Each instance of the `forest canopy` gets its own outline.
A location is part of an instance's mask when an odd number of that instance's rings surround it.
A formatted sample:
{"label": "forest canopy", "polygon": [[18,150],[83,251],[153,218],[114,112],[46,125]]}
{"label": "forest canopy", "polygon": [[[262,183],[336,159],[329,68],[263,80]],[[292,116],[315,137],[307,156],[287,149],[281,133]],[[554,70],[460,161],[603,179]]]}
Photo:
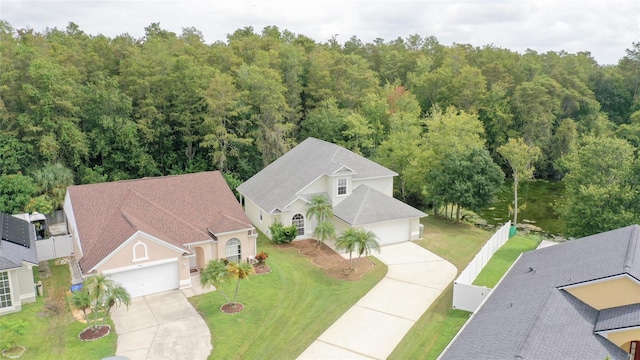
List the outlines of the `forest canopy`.
{"label": "forest canopy", "polygon": [[[180,35],[163,29],[156,22],[148,26],[142,39],[125,34],[113,38],[86,34],[73,22],[64,29],[15,29],[5,21],[0,21],[0,54],[2,61],[0,92],[0,183],[14,184],[0,189],[0,199],[12,197],[11,210],[0,201],[4,211],[23,211],[27,205],[59,207],[59,185],[89,183],[220,169],[232,181],[244,181],[308,136],[333,142],[377,161],[400,174],[396,182],[396,195],[416,206],[425,207],[445,195],[425,182],[437,178],[434,168],[492,160],[509,174],[509,165],[495,150],[516,137],[542,151],[535,163],[535,178],[560,179],[576,168],[561,161],[579,156],[599,138],[616,138],[633,148],[629,160],[635,170],[640,139],[640,43],[633,43],[617,65],[600,66],[587,51],[576,53],[527,51],[523,54],[489,45],[478,47],[465,44],[441,45],[435,37],[416,35],[389,41],[379,39],[367,44],[354,37],[341,44],[333,38],[324,43],[272,26],[257,31],[250,27],[236,30],[223,41],[207,44],[198,29],[185,27]],[[39,180],[45,167],[60,175],[60,179]],[[485,166],[499,182],[491,163]],[[454,154],[459,162],[443,162]]]}

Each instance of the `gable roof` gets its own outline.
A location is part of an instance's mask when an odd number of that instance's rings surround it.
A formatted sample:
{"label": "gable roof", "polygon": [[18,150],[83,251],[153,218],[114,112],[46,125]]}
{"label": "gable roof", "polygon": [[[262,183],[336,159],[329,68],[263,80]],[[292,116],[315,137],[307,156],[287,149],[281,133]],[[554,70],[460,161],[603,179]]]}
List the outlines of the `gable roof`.
{"label": "gable roof", "polygon": [[324,175],[352,174],[354,180],[361,179],[396,176],[396,173],[378,164],[337,145],[321,140],[309,137],[298,145],[269,165],[238,187],[238,192],[255,203],[262,209],[268,212],[272,212],[277,209],[281,210],[297,198],[296,194],[315,180]]}
{"label": "gable roof", "polygon": [[11,215],[0,212],[0,270],[7,270],[22,267],[22,262],[28,262],[38,266],[37,253],[35,242],[35,229],[31,223]]}
{"label": "gable roof", "polygon": [[419,218],[427,215],[423,212],[418,210],[394,198],[380,192],[366,185],[359,185],[352,193],[352,194],[333,208],[334,215],[352,226],[364,225],[389,221],[413,218]]}
{"label": "gable roof", "polygon": [[640,226],[634,225],[522,254],[484,303],[471,318],[442,355],[440,359],[456,359],[467,358],[484,359],[491,358],[514,359],[561,358],[595,358],[628,359],[628,354],[611,342],[594,332],[602,317],[602,327],[636,321],[627,317],[621,320],[604,320],[611,316],[625,314],[632,308],[597,311],[559,287],[625,274],[637,279],[640,274]]}
{"label": "gable roof", "polygon": [[179,247],[189,243],[211,239],[211,234],[216,234],[253,228],[250,222],[219,171],[139,179],[116,182],[71,186],[67,190],[71,201],[78,231],[78,236],[82,244],[83,256],[78,262],[84,273],[88,272],[105,257],[139,230]]}

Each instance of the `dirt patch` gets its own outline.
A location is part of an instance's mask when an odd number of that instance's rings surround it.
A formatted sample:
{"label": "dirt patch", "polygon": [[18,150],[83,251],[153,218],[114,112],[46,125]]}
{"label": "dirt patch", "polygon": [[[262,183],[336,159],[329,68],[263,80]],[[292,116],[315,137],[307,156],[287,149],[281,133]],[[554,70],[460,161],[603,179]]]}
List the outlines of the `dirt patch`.
{"label": "dirt patch", "polygon": [[314,239],[306,240],[295,241],[289,244],[278,244],[277,246],[284,249],[289,248],[294,248],[302,255],[309,258],[313,264],[325,270],[326,275],[336,279],[354,281],[359,280],[375,265],[366,258],[353,259],[354,270],[351,270],[349,260],[344,258],[329,247],[322,243],[318,244]]}

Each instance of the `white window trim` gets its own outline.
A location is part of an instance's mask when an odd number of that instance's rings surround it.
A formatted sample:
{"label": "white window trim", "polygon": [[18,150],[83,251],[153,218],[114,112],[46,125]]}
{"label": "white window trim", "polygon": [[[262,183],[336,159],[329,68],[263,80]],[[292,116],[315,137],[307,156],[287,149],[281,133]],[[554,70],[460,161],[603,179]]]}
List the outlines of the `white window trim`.
{"label": "white window trim", "polygon": [[[148,249],[146,244],[140,241],[137,242],[137,243],[133,245],[132,250],[133,254],[132,258],[132,262],[136,262],[145,261],[149,259],[148,254]],[[142,257],[137,257],[136,250],[139,246],[142,246],[144,250],[144,256]]]}
{"label": "white window trim", "polygon": [[[300,236],[304,236],[306,232],[306,217],[301,213],[295,213],[291,218],[291,223],[294,225],[296,225],[297,233],[296,232],[296,237]],[[298,215],[302,216],[301,217],[302,223],[302,234],[298,234],[300,228],[297,223],[294,223],[294,221],[299,221],[295,219],[294,218]]]}
{"label": "white window trim", "polygon": [[[344,177],[340,177],[342,178],[337,178],[336,196],[339,197],[343,197],[348,195],[348,178]],[[341,189],[340,182],[342,180],[344,180],[345,184],[344,185],[345,192],[344,194],[340,194],[340,187]]]}

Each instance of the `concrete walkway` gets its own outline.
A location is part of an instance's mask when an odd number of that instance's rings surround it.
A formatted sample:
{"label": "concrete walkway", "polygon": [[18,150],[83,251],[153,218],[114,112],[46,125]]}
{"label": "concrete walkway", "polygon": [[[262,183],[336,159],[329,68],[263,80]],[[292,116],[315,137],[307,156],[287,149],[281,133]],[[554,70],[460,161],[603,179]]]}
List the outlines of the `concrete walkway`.
{"label": "concrete walkway", "polygon": [[112,312],[112,317],[118,335],[116,355],[127,357],[132,360],[163,359],[207,359],[212,349],[210,332],[207,325],[180,290],[174,290],[132,299],[128,310],[124,307],[115,308]]}
{"label": "concrete walkway", "polygon": [[374,255],[389,267],[387,275],[357,303],[323,333],[298,359],[386,359],[415,323],[456,276],[457,270],[452,264],[412,242],[382,246],[380,254]]}

